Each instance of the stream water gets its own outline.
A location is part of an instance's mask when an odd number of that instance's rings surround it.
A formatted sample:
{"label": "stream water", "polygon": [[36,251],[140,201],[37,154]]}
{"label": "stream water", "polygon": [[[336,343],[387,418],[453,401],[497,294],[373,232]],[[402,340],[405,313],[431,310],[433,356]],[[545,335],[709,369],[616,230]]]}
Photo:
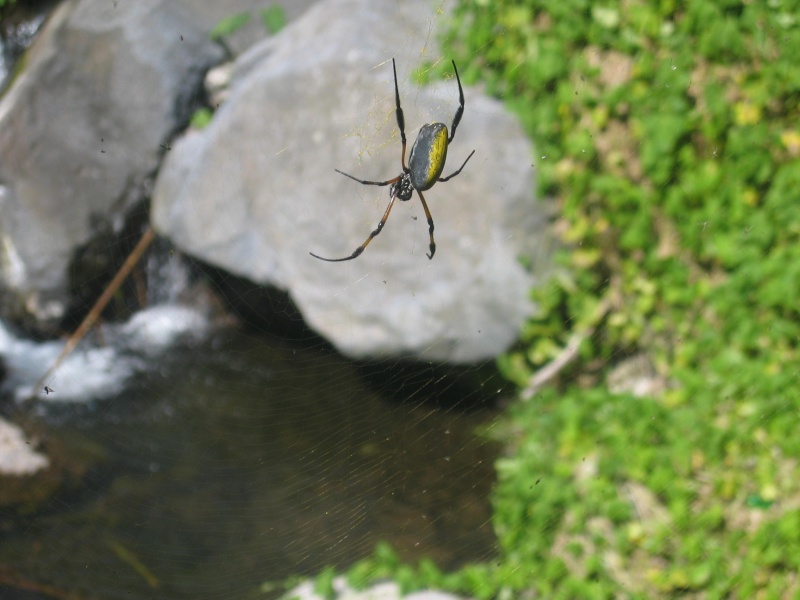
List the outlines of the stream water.
{"label": "stream water", "polygon": [[[167,598],[268,598],[258,586],[296,574],[313,574],[327,564],[342,567],[371,553],[378,541],[389,541],[407,560],[429,555],[444,569],[493,556],[488,495],[494,478],[492,465],[496,449],[475,433],[475,428],[495,417],[493,411],[446,409],[386,398],[353,366],[322,345],[311,347],[228,329],[190,343],[178,344],[140,368],[126,371],[126,389],[105,400],[51,404],[37,411],[37,420],[69,447],[84,449],[93,458],[78,484],[59,489],[45,504],[29,514],[0,510],[0,578],[15,585],[0,586],[0,599],[61,598],[136,599]],[[57,391],[69,382],[56,380],[51,386]]]}

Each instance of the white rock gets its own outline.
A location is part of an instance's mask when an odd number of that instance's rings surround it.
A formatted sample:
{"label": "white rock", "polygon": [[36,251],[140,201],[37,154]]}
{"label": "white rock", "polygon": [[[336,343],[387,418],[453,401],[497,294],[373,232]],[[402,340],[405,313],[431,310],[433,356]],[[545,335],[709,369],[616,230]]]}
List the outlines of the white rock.
{"label": "white rock", "polygon": [[33,450],[21,429],[0,417],[0,475],[10,475],[17,476],[30,475],[49,466],[49,461],[46,456]]}
{"label": "white rock", "polygon": [[[347,583],[345,577],[339,576],[333,580],[333,587],[336,594],[335,600],[465,600],[454,595],[444,592],[427,590],[415,592],[406,596],[402,596],[399,586],[393,582],[382,582],[374,585],[365,590],[359,591],[353,590]],[[284,600],[326,600],[314,591],[314,582],[307,581],[302,583],[284,595]]]}

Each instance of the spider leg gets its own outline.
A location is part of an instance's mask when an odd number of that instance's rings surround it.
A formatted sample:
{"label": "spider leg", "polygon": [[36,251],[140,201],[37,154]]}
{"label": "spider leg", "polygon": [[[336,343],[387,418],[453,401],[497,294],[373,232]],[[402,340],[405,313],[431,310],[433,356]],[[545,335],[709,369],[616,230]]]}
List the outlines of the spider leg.
{"label": "spider leg", "polygon": [[451,143],[455,135],[456,129],[460,122],[463,115],[465,104],[465,100],[462,87],[456,66],[454,60],[452,62],[459,89],[459,101],[460,103],[453,120],[450,133],[448,140],[448,144]]}
{"label": "spider leg", "polygon": [[429,236],[430,240],[429,242],[430,254],[427,254],[428,259],[432,259],[434,254],[436,250],[436,246],[433,235],[434,229],[434,223],[430,212],[424,197],[421,192],[417,190],[419,196],[426,216],[429,227]]}
{"label": "spider leg", "polygon": [[[318,259],[329,262],[341,262],[351,260],[357,258],[374,238],[380,233],[388,218],[391,210],[397,198],[396,194],[392,194],[390,202],[383,216],[374,230],[370,234],[363,244],[362,244],[350,255],[344,258],[332,259],[322,257],[310,252],[309,254]],[[385,184],[377,184],[381,186]]]}
{"label": "spider leg", "polygon": [[403,171],[407,172],[405,160],[407,142],[404,127],[404,114],[401,107],[396,71],[395,58],[392,59],[393,67],[396,103],[396,115],[398,126],[400,131],[402,146],[402,151],[401,160]]}
{"label": "spider leg", "polygon": [[343,172],[337,169],[335,171],[349,178],[362,184],[367,185],[384,186],[392,184],[396,182],[400,179],[400,176],[386,181],[380,182],[371,181],[363,180],[357,178],[349,174]]}
{"label": "spider leg", "polygon": [[453,173],[447,177],[438,179],[439,182],[444,182],[449,180],[458,175],[463,169],[473,154],[474,154],[475,150],[473,150],[458,170]]}

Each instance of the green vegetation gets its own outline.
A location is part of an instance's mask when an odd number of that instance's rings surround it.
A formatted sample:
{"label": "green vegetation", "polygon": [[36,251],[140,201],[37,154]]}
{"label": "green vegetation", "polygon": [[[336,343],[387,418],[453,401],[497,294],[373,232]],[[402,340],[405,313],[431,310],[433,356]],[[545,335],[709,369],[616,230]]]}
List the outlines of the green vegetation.
{"label": "green vegetation", "polygon": [[[518,348],[499,361],[504,373],[524,390],[534,373],[557,357],[572,339],[579,341],[577,358],[561,371],[559,382],[516,404],[492,433],[511,443],[508,455],[497,462],[498,482],[493,498],[499,553],[497,560],[445,574],[430,562],[406,565],[385,546],[350,571],[354,582],[390,575],[410,590],[430,585],[482,598],[747,597],[783,598],[797,595],[800,566],[800,356],[800,10],[797,2],[716,0],[599,2],[585,0],[461,0],[445,42],[445,55],[455,57],[465,82],[479,81],[517,113],[536,146],[539,197],[555,198],[561,218],[556,226],[564,245],[553,280],[532,293],[542,312],[524,328]],[[646,364],[651,387],[646,397],[609,391],[607,373],[631,356]]]}
{"label": "green vegetation", "polygon": [[201,107],[194,112],[190,120],[191,127],[198,129],[203,129],[209,125],[213,117],[213,113],[210,108],[205,107]]}
{"label": "green vegetation", "polygon": [[261,11],[260,14],[263,25],[268,32],[273,35],[279,32],[286,24],[286,18],[284,9],[278,5],[273,5]]}
{"label": "green vegetation", "polygon": [[[248,24],[251,19],[251,15],[248,11],[228,16],[219,21],[212,29],[208,36],[213,40],[221,41],[237,32]],[[262,24],[267,32],[272,35],[280,31],[286,25],[286,18],[284,9],[278,5],[272,5],[259,12]]]}
{"label": "green vegetation", "polygon": [[251,16],[247,11],[240,13],[228,16],[219,21],[212,29],[208,36],[213,40],[218,41],[237,32],[249,23]]}

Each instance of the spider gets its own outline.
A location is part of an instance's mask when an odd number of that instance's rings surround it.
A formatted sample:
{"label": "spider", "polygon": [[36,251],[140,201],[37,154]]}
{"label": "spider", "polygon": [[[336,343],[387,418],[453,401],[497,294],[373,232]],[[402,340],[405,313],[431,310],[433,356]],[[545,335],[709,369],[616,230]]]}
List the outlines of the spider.
{"label": "spider", "polygon": [[426,256],[431,260],[436,250],[433,234],[434,230],[434,222],[422,192],[431,188],[435,183],[448,181],[460,173],[476,150],[473,150],[458,170],[446,177],[440,178],[445,164],[448,147],[453,140],[463,114],[465,103],[463,91],[455,62],[452,62],[459,89],[459,107],[454,116],[449,134],[446,125],[439,123],[426,124],[422,126],[411,150],[408,167],[405,162],[407,141],[404,129],[405,123],[400,101],[395,62],[392,58],[395,89],[396,115],[402,146],[401,160],[402,172],[395,178],[381,182],[362,180],[335,168],[337,172],[364,185],[385,186],[390,185],[390,202],[377,226],[365,241],[349,256],[337,259],[325,258],[310,252],[313,257],[327,262],[341,262],[357,258],[381,231],[385,224],[396,200],[406,201],[410,200],[414,191],[419,195],[429,226],[429,243],[430,253]]}

